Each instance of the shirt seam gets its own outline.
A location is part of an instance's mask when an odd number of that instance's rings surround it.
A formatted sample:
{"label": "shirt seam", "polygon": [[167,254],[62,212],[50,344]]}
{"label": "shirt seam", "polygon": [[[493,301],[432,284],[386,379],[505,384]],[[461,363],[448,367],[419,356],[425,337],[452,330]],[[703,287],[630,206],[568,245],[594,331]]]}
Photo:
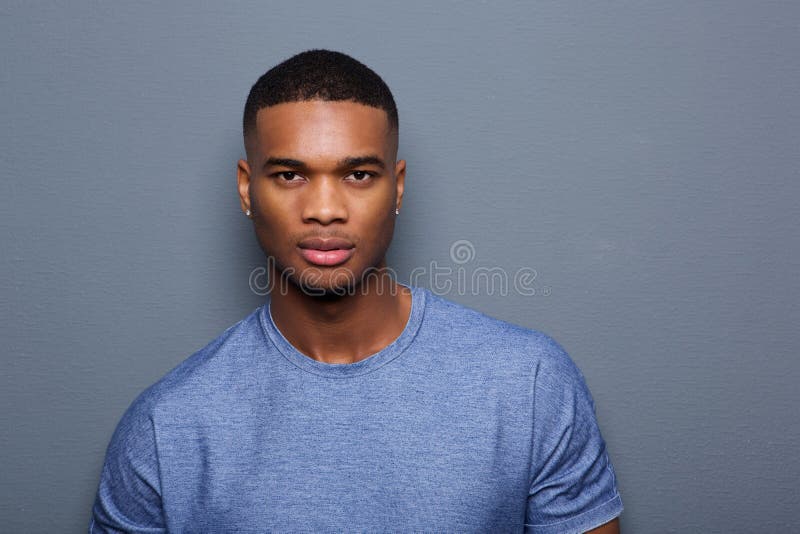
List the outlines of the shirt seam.
{"label": "shirt seam", "polygon": [[398,351],[393,357],[362,372],[350,375],[334,375],[318,372],[301,365],[286,354],[269,333],[267,325],[265,323],[267,319],[267,304],[262,305],[261,309],[257,315],[259,324],[262,334],[282,357],[294,366],[302,371],[321,377],[328,379],[352,379],[369,374],[394,361],[408,350],[415,340],[421,329],[424,321],[429,299],[428,300],[427,295],[423,297],[423,304],[420,313],[419,321],[414,331],[403,348]]}
{"label": "shirt seam", "polygon": [[610,499],[592,508],[574,516],[553,523],[533,524],[525,523],[525,526],[532,527],[553,527],[568,522],[573,521],[604,507],[616,500],[621,500],[621,496],[618,491],[615,490],[614,496]]}

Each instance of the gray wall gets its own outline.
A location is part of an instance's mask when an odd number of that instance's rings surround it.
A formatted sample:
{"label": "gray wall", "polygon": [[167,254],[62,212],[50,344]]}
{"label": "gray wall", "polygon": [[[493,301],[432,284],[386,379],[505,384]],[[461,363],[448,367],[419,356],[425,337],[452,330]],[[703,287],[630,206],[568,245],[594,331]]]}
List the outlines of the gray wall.
{"label": "gray wall", "polygon": [[248,274],[263,262],[235,192],[235,162],[242,154],[239,119],[248,88],[267,67],[305,48],[328,47],[351,53],[381,73],[396,94],[401,116],[401,156],[410,162],[406,198],[390,260],[400,274],[433,262],[454,268],[449,249],[456,240],[469,240],[475,257],[463,267],[535,268],[535,296],[450,291],[449,298],[554,336],[569,351],[586,375],[618,475],[626,509],[622,519],[625,532],[746,532],[794,529],[800,504],[797,401],[800,244],[797,231],[800,157],[800,8],[795,2],[566,2],[562,3],[396,2],[376,10],[373,3],[218,3],[150,3],[6,2],[0,9],[0,170],[2,378],[0,530],[11,532],[79,532],[85,530],[106,444],[123,410],[141,390],[263,302],[248,286]]}

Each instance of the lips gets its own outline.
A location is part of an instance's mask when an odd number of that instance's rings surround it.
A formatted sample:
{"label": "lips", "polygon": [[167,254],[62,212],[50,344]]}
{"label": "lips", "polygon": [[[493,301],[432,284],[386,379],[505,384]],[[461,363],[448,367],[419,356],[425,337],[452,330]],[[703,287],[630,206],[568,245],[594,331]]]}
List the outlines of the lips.
{"label": "lips", "polygon": [[355,245],[351,242],[345,239],[339,238],[320,238],[316,237],[305,239],[300,242],[297,246],[301,255],[310,263],[320,266],[334,266],[345,262],[352,256],[355,251]]}

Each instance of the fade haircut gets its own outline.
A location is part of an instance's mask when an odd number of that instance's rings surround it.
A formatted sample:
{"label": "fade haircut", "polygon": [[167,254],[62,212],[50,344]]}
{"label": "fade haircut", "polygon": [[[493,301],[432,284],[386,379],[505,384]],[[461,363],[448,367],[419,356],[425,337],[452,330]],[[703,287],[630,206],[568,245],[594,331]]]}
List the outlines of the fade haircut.
{"label": "fade haircut", "polygon": [[245,105],[243,121],[243,135],[246,146],[251,133],[255,130],[257,113],[260,109],[283,103],[317,100],[328,101],[350,101],[381,109],[387,113],[390,128],[396,135],[399,125],[396,105],[389,87],[372,69],[344,53],[320,49],[315,49],[299,53],[275,66],[262,75],[252,87]]}

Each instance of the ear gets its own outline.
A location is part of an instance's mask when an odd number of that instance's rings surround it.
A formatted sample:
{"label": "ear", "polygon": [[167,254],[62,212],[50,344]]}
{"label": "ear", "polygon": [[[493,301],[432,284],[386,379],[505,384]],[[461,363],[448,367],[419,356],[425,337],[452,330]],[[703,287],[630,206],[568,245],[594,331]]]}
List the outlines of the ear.
{"label": "ear", "polygon": [[406,164],[405,160],[398,160],[395,167],[396,189],[396,209],[400,211],[402,204],[402,200],[404,189],[404,183],[406,171]]}
{"label": "ear", "polygon": [[247,161],[243,159],[239,159],[237,165],[237,174],[238,190],[242,211],[252,210],[250,203],[249,189],[251,172]]}

